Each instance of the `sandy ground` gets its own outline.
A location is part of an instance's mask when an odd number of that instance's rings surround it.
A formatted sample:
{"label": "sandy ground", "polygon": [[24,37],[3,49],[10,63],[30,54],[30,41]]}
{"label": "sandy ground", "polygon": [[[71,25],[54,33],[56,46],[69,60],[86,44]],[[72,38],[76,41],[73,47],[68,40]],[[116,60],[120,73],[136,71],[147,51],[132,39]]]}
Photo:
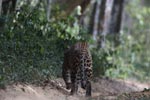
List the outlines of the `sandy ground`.
{"label": "sandy ground", "polygon": [[[45,87],[41,86],[40,86],[17,84],[9,86],[7,86],[5,90],[1,89],[0,90],[0,100],[83,100],[88,99],[84,97],[85,91],[81,89],[79,89],[79,91],[77,95],[71,96],[69,95],[69,91],[67,91],[63,88],[65,87],[64,83],[62,79],[57,79],[53,81],[52,82],[48,82]],[[140,91],[144,89],[145,88],[149,88],[150,86],[150,85],[137,82],[127,81],[120,80],[116,80],[105,78],[95,78],[92,83],[92,100],[115,100],[115,97],[120,94],[123,93],[127,93],[136,91]],[[89,100],[91,100],[90,98]],[[101,99],[102,98],[104,99]]]}

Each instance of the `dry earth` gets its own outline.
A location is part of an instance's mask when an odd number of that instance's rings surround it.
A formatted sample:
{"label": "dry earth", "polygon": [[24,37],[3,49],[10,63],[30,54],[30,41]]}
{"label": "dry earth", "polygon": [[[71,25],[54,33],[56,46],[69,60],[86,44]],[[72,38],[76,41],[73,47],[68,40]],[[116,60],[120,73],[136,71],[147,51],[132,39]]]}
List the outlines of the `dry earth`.
{"label": "dry earth", "polygon": [[84,99],[93,100],[115,100],[116,96],[117,96],[123,93],[127,93],[137,91],[141,91],[145,88],[149,88],[150,86],[149,84],[144,84],[137,82],[129,81],[117,80],[106,78],[95,78],[92,83],[92,98],[85,98],[84,95],[85,91],[81,89],[79,89],[79,93],[77,95],[71,96],[69,95],[69,91],[66,90],[65,87],[64,83],[62,79],[58,79],[49,81],[44,85],[46,86],[41,86],[18,84],[7,86],[5,90],[1,89],[0,90],[0,100],[86,100]]}

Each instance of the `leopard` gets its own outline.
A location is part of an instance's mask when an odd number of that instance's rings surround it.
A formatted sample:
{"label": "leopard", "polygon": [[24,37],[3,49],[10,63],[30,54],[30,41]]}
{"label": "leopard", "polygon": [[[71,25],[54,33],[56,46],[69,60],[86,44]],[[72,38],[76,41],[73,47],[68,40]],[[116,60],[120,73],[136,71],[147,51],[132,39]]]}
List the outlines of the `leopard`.
{"label": "leopard", "polygon": [[62,69],[62,76],[64,80],[66,85],[66,89],[71,89],[71,90],[70,94],[72,95],[77,94],[78,90],[78,86],[80,85],[85,91],[86,89],[86,96],[91,96],[91,90],[92,86],[91,85],[91,80],[93,75],[92,72],[93,74],[92,66],[93,68],[92,63],[92,57],[90,52],[89,47],[87,42],[78,42],[76,43],[64,52],[64,59]]}

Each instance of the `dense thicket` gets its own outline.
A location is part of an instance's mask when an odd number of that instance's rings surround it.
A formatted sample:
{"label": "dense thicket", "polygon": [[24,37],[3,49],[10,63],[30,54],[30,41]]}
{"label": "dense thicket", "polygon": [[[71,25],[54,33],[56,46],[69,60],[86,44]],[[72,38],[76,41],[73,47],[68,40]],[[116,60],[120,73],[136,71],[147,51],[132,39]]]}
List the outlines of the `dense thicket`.
{"label": "dense thicket", "polygon": [[[46,16],[46,10],[43,2],[39,3],[38,6],[34,6],[23,3],[20,10],[6,16],[1,16],[0,19],[0,80],[0,84],[7,84],[18,81],[23,82],[37,83],[43,80],[49,79],[55,77],[61,77],[61,69],[63,57],[64,50],[77,41],[87,41],[90,45],[90,49],[92,54],[93,60],[94,72],[94,76],[104,75],[117,78],[133,78],[143,80],[150,80],[149,76],[150,76],[149,70],[150,64],[150,57],[149,46],[150,42],[149,38],[150,36],[149,23],[150,19],[148,15],[150,15],[150,8],[141,6],[140,2],[133,0],[126,5],[123,20],[121,33],[117,37],[118,46],[115,46],[116,42],[114,39],[115,36],[107,35],[105,38],[105,47],[101,49],[98,45],[99,42],[93,39],[92,35],[87,32],[89,32],[88,27],[79,25],[79,20],[77,15],[73,13],[67,17],[60,17],[61,8],[55,5],[51,7],[51,14],[50,21],[47,21]],[[101,35],[96,36],[101,40]],[[88,17],[89,12],[86,12]],[[135,6],[139,5],[138,8]]]}

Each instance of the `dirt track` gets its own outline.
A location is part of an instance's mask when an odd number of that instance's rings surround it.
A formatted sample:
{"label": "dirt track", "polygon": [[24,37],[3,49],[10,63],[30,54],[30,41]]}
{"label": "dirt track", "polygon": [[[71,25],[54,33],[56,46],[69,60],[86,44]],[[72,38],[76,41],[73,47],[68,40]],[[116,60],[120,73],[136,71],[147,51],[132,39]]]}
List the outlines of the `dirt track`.
{"label": "dirt track", "polygon": [[[75,96],[70,96],[67,92],[63,90],[64,86],[64,83],[62,79],[56,79],[54,82],[54,84],[48,83],[48,84],[45,88],[31,85],[19,85],[21,84],[15,85],[7,86],[6,90],[0,90],[0,100],[80,100],[87,99],[84,97],[84,93],[85,91],[81,89],[79,89],[79,94]],[[116,96],[122,93],[136,91],[140,91],[144,89],[150,87],[146,84],[143,84],[135,82],[125,81],[119,80],[115,80],[103,78],[96,78],[92,83],[92,98],[94,98],[97,100],[102,100],[99,98],[108,98],[104,100],[114,100]],[[62,88],[57,88],[60,86]],[[58,86],[55,86],[56,85]]]}

